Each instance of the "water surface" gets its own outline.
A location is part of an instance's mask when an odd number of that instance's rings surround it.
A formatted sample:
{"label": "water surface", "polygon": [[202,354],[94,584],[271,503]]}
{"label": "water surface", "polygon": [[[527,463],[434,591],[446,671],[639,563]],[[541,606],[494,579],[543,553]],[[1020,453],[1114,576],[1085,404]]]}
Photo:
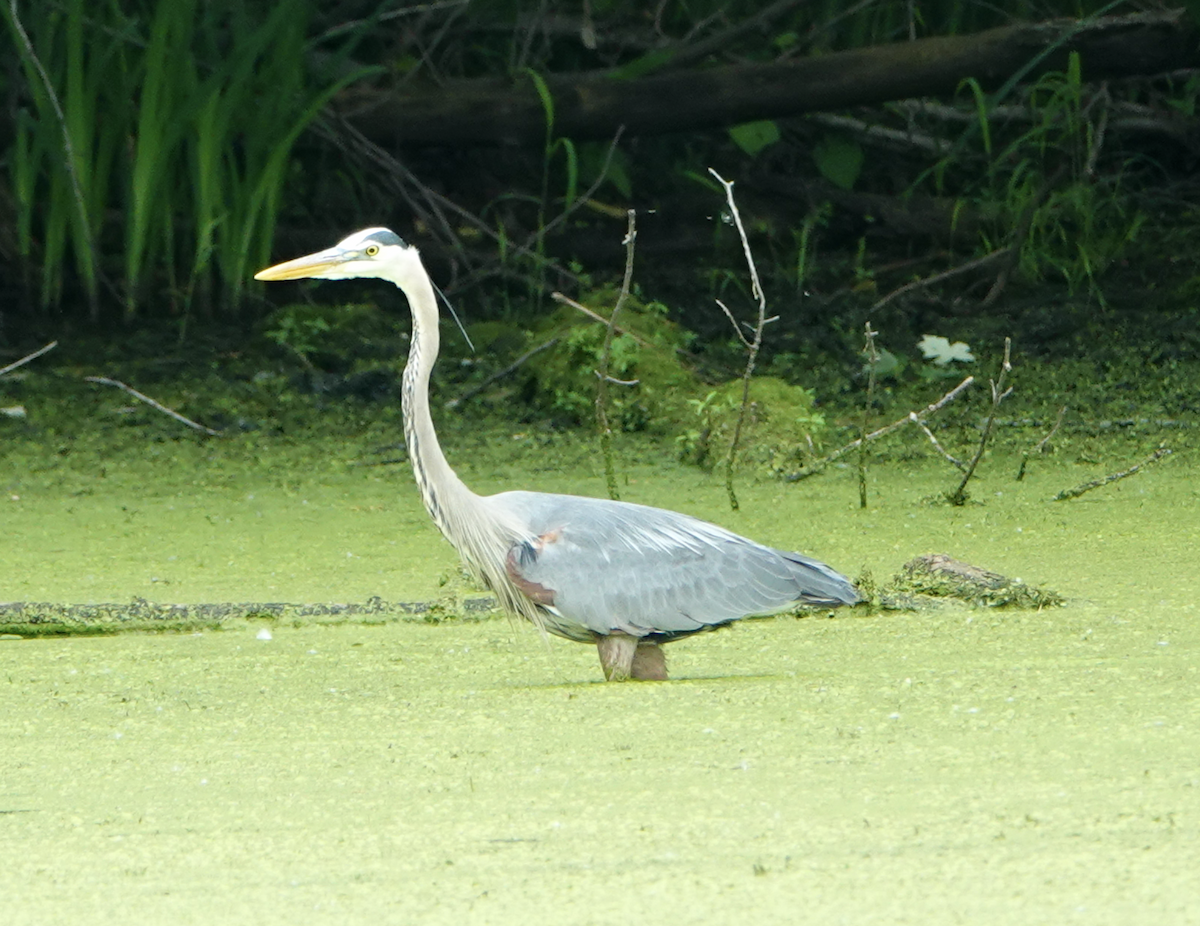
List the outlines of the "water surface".
{"label": "water surface", "polygon": [[[894,464],[873,474],[872,508],[858,511],[856,486],[845,470],[795,486],[745,485],[742,512],[729,513],[716,480],[666,465],[634,467],[626,498],[685,509],[778,545],[800,548],[855,576],[864,567],[882,579],[915,554],[937,550],[1059,590],[1070,605],[1037,613],[946,607],[925,613],[841,614],[749,622],[671,646],[672,682],[603,685],[594,652],[506,622],[316,626],[235,622],[216,632],[0,640],[0,884],[8,923],[521,923],[728,922],[1065,923],[1195,922],[1200,904],[1200,657],[1195,560],[1200,531],[1200,491],[1183,460],[1066,504],[1045,499],[1086,475],[1080,465],[1043,465],[1019,485],[999,460],[964,509],[922,503],[948,480],[926,464]],[[76,496],[31,479],[7,506],[4,599],[200,601],[418,599],[436,596],[455,559],[424,519],[406,476],[347,472],[284,485],[233,478],[205,487],[203,472],[188,486],[153,487],[135,477]],[[522,487],[599,492],[598,477],[541,472]],[[482,491],[513,487],[509,470],[477,468],[467,478]]]}

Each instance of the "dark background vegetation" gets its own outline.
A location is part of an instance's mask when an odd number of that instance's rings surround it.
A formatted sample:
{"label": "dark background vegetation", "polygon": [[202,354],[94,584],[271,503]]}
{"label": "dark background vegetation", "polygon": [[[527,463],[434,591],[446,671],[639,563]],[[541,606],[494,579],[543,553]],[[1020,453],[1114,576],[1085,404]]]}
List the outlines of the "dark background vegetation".
{"label": "dark background vegetation", "polygon": [[[1013,336],[1017,358],[1065,363],[1053,401],[1087,378],[1155,399],[1163,416],[1195,411],[1196,391],[1180,373],[1197,361],[1198,87],[1200,34],[1186,11],[1155,3],[947,0],[703,0],[535,2],[252,0],[4,3],[6,42],[0,50],[0,366],[53,336],[76,359],[259,352],[322,383],[389,398],[391,380],[368,374],[382,357],[402,355],[404,323],[391,294],[371,285],[264,288],[249,278],[265,264],[327,246],[361,226],[387,224],[421,249],[431,271],[476,332],[477,357],[451,336],[443,379],[467,389],[539,345],[552,345],[511,379],[565,420],[585,418],[587,404],[562,377],[563,365],[589,366],[598,340],[575,329],[593,323],[548,298],[557,289],[606,313],[624,265],[626,210],[637,210],[636,294],[661,352],[709,385],[738,377],[744,359],[715,298],[753,317],[743,253],[710,166],[733,182],[772,314],[760,370],[813,389],[824,402],[861,388],[863,323],[881,332],[880,390],[937,376],[914,345],[926,332],[965,341],[994,368],[1004,336]],[[1149,390],[1147,371],[1165,371],[1177,385]],[[642,428],[652,402],[620,420]],[[642,375],[632,359],[615,374]]]}

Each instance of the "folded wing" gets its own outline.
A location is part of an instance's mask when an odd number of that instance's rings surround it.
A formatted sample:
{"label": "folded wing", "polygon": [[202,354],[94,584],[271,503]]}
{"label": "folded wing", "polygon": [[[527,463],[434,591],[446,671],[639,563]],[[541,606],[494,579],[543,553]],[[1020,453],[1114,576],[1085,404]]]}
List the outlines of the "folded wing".
{"label": "folded wing", "polygon": [[518,588],[553,614],[548,629],[578,638],[615,632],[666,639],[687,635],[751,615],[768,614],[800,604],[833,605],[854,603],[859,597],[849,581],[826,565],[803,556],[766,547],[712,524],[676,512],[599,499],[512,491],[489,499],[518,511],[529,526],[530,536],[514,545],[508,556],[508,573]]}

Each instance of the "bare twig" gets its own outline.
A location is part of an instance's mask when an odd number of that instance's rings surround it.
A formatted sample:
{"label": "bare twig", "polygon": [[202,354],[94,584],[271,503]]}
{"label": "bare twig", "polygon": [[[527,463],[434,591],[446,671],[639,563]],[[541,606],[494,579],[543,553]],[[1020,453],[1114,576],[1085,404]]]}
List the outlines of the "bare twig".
{"label": "bare twig", "polygon": [[[608,325],[610,321],[591,309],[568,297],[562,293],[556,291],[551,294],[551,298],[558,303],[571,307],[601,324]],[[633,332],[620,326],[614,326],[614,332],[630,337],[642,347],[655,347],[651,343],[646,341]]]}
{"label": "bare twig", "polygon": [[614,154],[625,129],[624,125],[620,125],[617,129],[610,143],[600,170],[596,178],[590,186],[560,213],[548,222],[537,232],[532,233],[528,238],[525,247],[532,250],[540,234],[543,236],[564,222],[579,209],[592,200],[594,195],[608,178],[608,174]]}
{"label": "bare twig", "polygon": [[311,41],[310,45],[316,45],[357,29],[375,28],[381,23],[398,18],[419,15],[423,16],[433,12],[445,9],[465,8],[470,0],[443,0],[443,2],[436,2],[406,6],[402,9],[385,12],[377,12],[371,17],[343,22],[326,30]]}
{"label": "bare twig", "polygon": [[815,113],[807,116],[807,120],[832,128],[850,132],[860,136],[869,143],[875,142],[903,150],[909,150],[915,148],[932,155],[940,156],[949,152],[953,143],[943,138],[916,131],[910,126],[905,130],[894,129],[869,123],[849,117],[824,113]]}
{"label": "bare twig", "polygon": [[[630,329],[617,325],[614,329],[616,333],[630,338],[641,347],[662,354],[671,354],[693,362],[697,360],[696,356],[683,347],[658,344],[643,338]],[[607,326],[608,320],[586,306],[560,292],[556,291],[551,294],[551,298],[560,304],[568,306],[576,310],[600,324]]]}
{"label": "bare twig", "polygon": [[1046,445],[1060,429],[1068,406],[1064,405],[1060,410],[1053,426],[1049,432],[1030,450],[1023,452],[1021,462],[1016,477],[1016,481],[1021,481],[1024,477],[1028,460],[1031,455],[1042,453]]}
{"label": "bare twig", "polygon": [[492,374],[481,383],[464,391],[461,395],[447,402],[445,408],[450,409],[457,408],[481,393],[495,382],[510,375],[535,356],[557,344],[561,338],[555,336],[527,351],[503,369]]}
{"label": "bare twig", "polygon": [[976,452],[964,471],[962,479],[954,491],[947,495],[947,500],[954,506],[963,506],[969,497],[966,491],[966,487],[983,455],[989,438],[993,429],[1000,403],[1012,392],[1012,388],[1004,389],[1005,380],[1011,369],[1011,338],[1006,338],[1002,365],[996,380],[991,381],[992,409],[985,423]]}
{"label": "bare twig", "polygon": [[778,317],[766,318],[766,301],[743,223],[733,195],[733,182],[727,181],[710,167],[708,172],[715,177],[724,189],[732,217],[740,238],[751,279],[751,291],[758,304],[757,322],[753,329],[753,339],[748,339],[744,336],[728,308],[718,300],[718,304],[725,311],[747,351],[747,361],[743,376],[742,399],[731,442],[727,463],[726,486],[731,508],[737,511],[739,506],[733,482],[737,453],[745,420],[750,402],[750,384],[766,325]]}
{"label": "bare twig", "polygon": [[745,34],[765,29],[776,19],[781,17],[795,7],[803,4],[807,0],[777,0],[777,2],[759,11],[725,30],[708,36],[691,44],[683,44],[676,48],[661,70],[668,70],[692,63],[713,54],[727,51],[735,40]]}
{"label": "bare twig", "polygon": [[58,344],[57,340],[49,343],[38,350],[18,360],[11,364],[0,369],[0,376],[7,374],[56,348]]}
{"label": "bare twig", "polygon": [[89,382],[117,387],[159,411],[196,430],[212,436],[220,436],[221,432],[209,428],[191,420],[127,385],[119,381],[104,377],[89,376],[84,379]]}
{"label": "bare twig", "polygon": [[[457,217],[456,222],[466,225],[497,244],[501,244],[501,235],[483,219],[425,184],[395,156],[369,139],[342,117],[323,115],[314,120],[313,129],[327,141],[347,154],[380,169],[374,172],[387,186],[404,198],[409,208],[466,267],[466,271],[445,288],[450,292],[454,292],[496,273],[495,264],[490,262],[474,267],[470,254],[447,214]],[[607,178],[615,152],[623,133],[621,126],[611,140],[599,173],[590,186],[558,215],[539,230],[531,234],[524,243],[509,241],[502,242],[508,250],[542,265],[551,265],[560,277],[578,281],[577,276],[534,250],[538,237],[555,228],[588,203]]]}
{"label": "bare twig", "polygon": [[624,380],[616,378],[610,375],[601,376],[600,371],[594,371],[598,377],[612,384],[624,386],[635,386],[640,384],[640,379]]}
{"label": "bare twig", "polygon": [[965,470],[966,464],[959,460],[949,453],[937,439],[931,430],[924,422],[919,419],[915,413],[910,412],[909,418],[913,424],[920,428],[925,434],[932,444],[945,459],[961,471]]}
{"label": "bare twig", "polygon": [[1060,492],[1051,499],[1055,501],[1067,500],[1079,497],[1089,491],[1115,482],[1135,474],[1144,467],[1156,462],[1166,456],[1170,455],[1173,451],[1165,447],[1161,447],[1148,458],[1126,470],[1111,474],[1100,479],[1090,481]]}
{"label": "bare twig", "polygon": [[951,269],[926,278],[910,282],[890,292],[871,307],[868,314],[873,313],[900,296],[910,291],[939,283],[958,275],[981,267],[1010,254],[1012,247],[1005,247],[991,252],[984,256],[967,262]]}
{"label": "bare twig", "polygon": [[[864,439],[868,433],[876,379],[876,370],[879,360],[879,354],[874,342],[878,334],[867,321],[865,325],[865,336],[866,342],[863,353],[867,356],[868,376],[868,386],[860,433]],[[867,443],[865,439],[860,442],[859,449],[858,476],[860,508],[864,510],[867,506],[867,481],[866,477],[867,459]]]}
{"label": "bare twig", "polygon": [[322,114],[312,124],[313,130],[348,156],[373,166],[372,175],[402,197],[411,211],[431,232],[438,233],[438,237],[469,266],[469,255],[444,211],[451,211],[484,234],[491,233],[491,228],[482,220],[426,185],[392,154],[369,139],[342,117],[336,115]]}
{"label": "bare twig", "polygon": [[854,440],[816,462],[796,472],[783,477],[785,482],[800,481],[821,472],[831,464],[857,448],[863,443],[876,440],[910,423],[920,423],[928,416],[934,414],[959,395],[974,382],[974,376],[968,376],[957,386],[919,412],[912,412],[896,421],[865,436]]}
{"label": "bare twig", "polygon": [[629,209],[627,215],[627,233],[624,240],[626,248],[626,265],[621,289],[609,319],[600,360],[600,369],[596,371],[599,378],[595,402],[596,413],[609,495],[614,501],[619,499],[612,448],[612,435],[606,411],[607,387],[610,381],[615,382],[609,375],[609,367],[611,359],[611,349],[616,329],[616,320],[630,294],[635,250],[636,231],[635,210]]}

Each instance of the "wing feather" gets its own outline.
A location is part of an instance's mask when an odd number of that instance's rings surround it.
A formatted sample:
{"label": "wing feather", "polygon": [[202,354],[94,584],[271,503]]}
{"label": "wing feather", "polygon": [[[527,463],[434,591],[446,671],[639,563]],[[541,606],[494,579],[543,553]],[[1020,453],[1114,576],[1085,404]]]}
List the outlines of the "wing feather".
{"label": "wing feather", "polygon": [[556,629],[565,635],[622,632],[637,636],[675,637],[690,634],[748,616],[776,612],[800,603],[835,605],[859,600],[851,582],[830,568],[807,557],[766,547],[712,524],[676,512],[608,500],[527,492],[511,492],[491,497],[488,502],[520,513],[531,534],[509,553],[509,572],[517,586],[547,590],[548,596],[541,601],[564,626]]}

